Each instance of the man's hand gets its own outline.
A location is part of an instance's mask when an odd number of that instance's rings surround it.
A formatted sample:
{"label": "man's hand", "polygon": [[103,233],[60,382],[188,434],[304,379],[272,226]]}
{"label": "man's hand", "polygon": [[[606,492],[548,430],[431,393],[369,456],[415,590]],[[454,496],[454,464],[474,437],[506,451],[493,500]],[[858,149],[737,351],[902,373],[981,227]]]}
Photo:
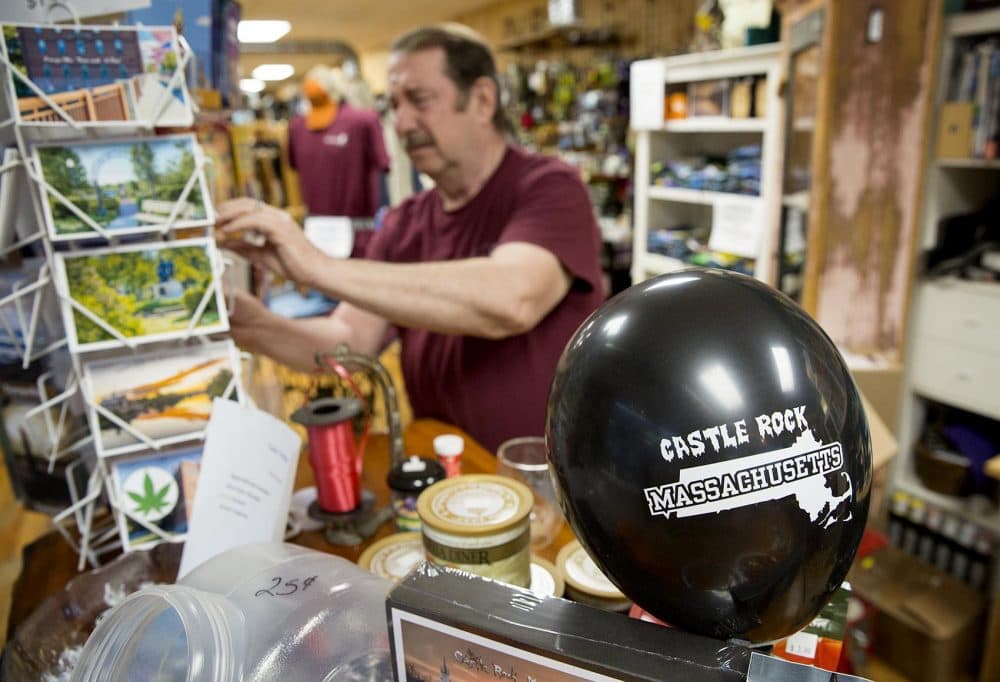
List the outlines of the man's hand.
{"label": "man's hand", "polygon": [[259,342],[254,331],[260,331],[271,313],[261,301],[249,293],[244,291],[232,292],[229,304],[229,312],[230,334],[237,345],[246,350],[253,352],[260,352]]}
{"label": "man's hand", "polygon": [[239,198],[224,202],[217,207],[217,228],[222,234],[221,246],[235,252],[285,278],[306,286],[312,286],[316,272],[320,270],[324,256],[306,237],[299,225],[284,211],[248,198]]}

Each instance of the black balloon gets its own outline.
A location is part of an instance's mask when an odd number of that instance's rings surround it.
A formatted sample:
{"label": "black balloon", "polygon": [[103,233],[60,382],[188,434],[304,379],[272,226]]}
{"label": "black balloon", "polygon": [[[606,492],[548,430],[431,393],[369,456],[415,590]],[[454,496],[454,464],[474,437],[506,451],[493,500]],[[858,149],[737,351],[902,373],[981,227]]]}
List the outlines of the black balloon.
{"label": "black balloon", "polygon": [[646,281],[609,300],[580,327],[563,353],[549,397],[546,434],[549,455],[567,518],[594,561],[626,595],[656,617],[690,632],[757,643],[772,641],[800,630],[816,615],[843,580],[860,542],[868,512],[872,462],[869,430],[858,393],[836,346],[810,317],[786,297],[755,279],[716,270],[692,269]]}

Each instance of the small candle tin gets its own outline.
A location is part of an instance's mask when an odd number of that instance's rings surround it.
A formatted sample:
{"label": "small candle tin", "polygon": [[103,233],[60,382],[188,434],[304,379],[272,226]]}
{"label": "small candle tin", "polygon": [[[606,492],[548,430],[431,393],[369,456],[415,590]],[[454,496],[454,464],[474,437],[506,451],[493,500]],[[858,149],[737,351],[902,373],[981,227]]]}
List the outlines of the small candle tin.
{"label": "small candle tin", "polygon": [[433,484],[445,478],[445,470],[438,462],[412,455],[408,459],[393,466],[387,477],[387,482],[391,491],[395,525],[400,532],[416,532],[420,530],[421,524],[417,509],[417,501],[420,495]]}
{"label": "small candle tin", "polygon": [[539,597],[562,597],[564,592],[564,582],[554,565],[538,556],[532,556],[530,569],[531,573],[531,581],[529,589]]}
{"label": "small candle tin", "polygon": [[627,612],[631,605],[631,601],[604,575],[577,540],[573,540],[562,548],[557,556],[557,565],[565,582],[565,596],[572,600],[609,611]]}
{"label": "small candle tin", "polygon": [[421,529],[428,560],[522,587],[529,587],[531,582],[530,553],[530,526],[529,517],[532,506],[532,492],[524,485],[509,478],[493,475],[474,474],[449,478],[436,484],[418,500],[418,510],[422,524]]}
{"label": "small candle tin", "polygon": [[358,560],[358,565],[376,575],[396,582],[404,577],[417,565],[425,560],[425,553],[420,532],[409,532],[393,534],[374,543],[364,551]]}

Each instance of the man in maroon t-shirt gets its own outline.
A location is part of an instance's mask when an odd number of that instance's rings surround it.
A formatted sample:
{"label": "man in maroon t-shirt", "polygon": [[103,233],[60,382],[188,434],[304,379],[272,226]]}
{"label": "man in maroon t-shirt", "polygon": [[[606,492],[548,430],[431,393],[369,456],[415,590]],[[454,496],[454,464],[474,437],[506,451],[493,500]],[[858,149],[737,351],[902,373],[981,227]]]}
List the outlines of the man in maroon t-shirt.
{"label": "man in maroon t-shirt", "polygon": [[[375,355],[391,325],[400,330],[404,376],[415,416],[439,418],[461,427],[492,451],[507,438],[542,434],[548,392],[559,356],[573,332],[603,299],[599,261],[600,237],[586,191],[576,171],[556,160],[531,154],[509,145],[492,55],[479,38],[465,27],[447,25],[416,29],[393,43],[388,82],[398,133],[416,169],[431,177],[437,186],[392,209],[368,247],[367,260],[333,260],[318,252],[286,213],[243,198],[225,203],[218,210],[227,246],[297,282],[342,301],[329,317],[293,321],[276,316],[251,297],[239,296],[230,317],[233,336],[240,345],[306,371],[314,368],[314,352],[346,343],[354,350]],[[267,238],[263,247],[236,238],[249,229]]]}

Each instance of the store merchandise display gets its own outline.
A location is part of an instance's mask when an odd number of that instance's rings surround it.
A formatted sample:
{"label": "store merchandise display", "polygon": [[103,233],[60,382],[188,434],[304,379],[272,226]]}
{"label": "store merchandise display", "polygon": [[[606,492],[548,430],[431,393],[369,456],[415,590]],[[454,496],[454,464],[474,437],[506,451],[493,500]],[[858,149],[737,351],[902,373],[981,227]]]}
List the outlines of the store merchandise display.
{"label": "store merchandise display", "polygon": [[[224,262],[209,234],[214,223],[213,196],[206,178],[206,156],[192,133],[156,134],[156,129],[189,128],[195,120],[184,73],[191,54],[173,26],[105,26],[4,24],[0,46],[0,103],[14,124],[4,132],[4,163],[0,170],[0,196],[12,199],[0,214],[4,279],[13,283],[0,301],[9,369],[25,373],[15,382],[36,382],[38,402],[5,428],[34,434],[24,443],[47,460],[51,472],[64,468],[70,505],[54,517],[56,527],[79,553],[81,568],[107,552],[184,539],[211,399],[218,396],[245,402],[235,347],[223,338],[229,327],[222,289]],[[94,509],[106,503],[112,512],[99,521]],[[5,394],[18,384],[5,382]]]}
{"label": "store merchandise display", "polygon": [[747,145],[732,150],[723,158],[702,156],[690,158],[674,158],[653,164],[651,168],[652,181],[654,185],[759,196],[760,190],[761,164],[761,145]]}

